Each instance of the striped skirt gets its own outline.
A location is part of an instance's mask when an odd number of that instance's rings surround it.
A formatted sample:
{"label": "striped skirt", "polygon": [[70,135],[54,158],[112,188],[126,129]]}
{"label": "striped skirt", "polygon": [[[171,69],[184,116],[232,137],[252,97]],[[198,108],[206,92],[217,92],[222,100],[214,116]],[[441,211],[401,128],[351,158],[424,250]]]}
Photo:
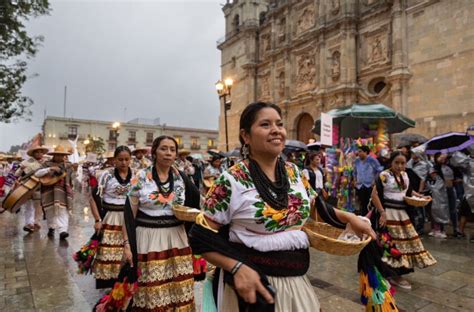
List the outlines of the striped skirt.
{"label": "striped skirt", "polygon": [[112,287],[120,272],[121,264],[123,253],[123,241],[122,226],[124,223],[124,215],[123,211],[108,211],[103,219],[102,234],[102,238],[99,245],[93,269],[96,280],[96,288],[107,288]]}
{"label": "striped skirt", "polygon": [[133,311],[194,311],[194,285],[192,259],[192,254],[183,224],[178,226],[163,228],[150,228],[138,226],[136,230],[137,240],[138,268],[141,273],[138,282],[138,290],[133,299]]}
{"label": "striped skirt", "polygon": [[394,243],[401,253],[401,257],[397,258],[394,258],[390,256],[385,256],[381,259],[391,267],[398,269],[398,268],[413,269],[416,267],[423,268],[436,264],[437,262],[431,254],[425,249],[404,208],[404,206],[388,208],[389,204],[386,204],[385,209],[386,213],[387,227]]}

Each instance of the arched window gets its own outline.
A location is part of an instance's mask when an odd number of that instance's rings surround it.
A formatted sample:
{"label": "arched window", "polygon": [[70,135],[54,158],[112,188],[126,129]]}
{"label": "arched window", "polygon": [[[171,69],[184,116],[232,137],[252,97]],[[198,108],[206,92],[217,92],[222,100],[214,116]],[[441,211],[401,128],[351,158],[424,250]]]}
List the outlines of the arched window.
{"label": "arched window", "polygon": [[239,31],[240,22],[240,18],[238,14],[237,14],[233,17],[232,24],[233,28],[235,31]]}

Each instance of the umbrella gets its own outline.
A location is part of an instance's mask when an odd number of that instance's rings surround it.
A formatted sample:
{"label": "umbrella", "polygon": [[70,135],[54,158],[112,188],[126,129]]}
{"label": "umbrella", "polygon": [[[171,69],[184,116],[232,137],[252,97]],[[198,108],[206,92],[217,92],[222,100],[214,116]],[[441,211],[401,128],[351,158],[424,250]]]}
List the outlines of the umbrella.
{"label": "umbrella", "polygon": [[395,147],[396,146],[405,146],[409,145],[410,146],[417,143],[422,144],[429,140],[425,137],[419,134],[409,133],[404,133],[402,134],[395,134],[393,137]]}
{"label": "umbrella", "polygon": [[316,142],[308,144],[307,145],[308,150],[319,150],[321,147],[321,142],[319,141]]}
{"label": "umbrella", "polygon": [[462,150],[468,147],[474,143],[474,136],[464,133],[456,132],[452,132],[433,137],[426,144],[426,154],[434,154],[439,152],[444,153],[449,153]]}
{"label": "umbrella", "polygon": [[238,148],[236,148],[232,150],[231,151],[222,153],[223,156],[230,158],[230,157],[234,157],[238,158],[241,157],[240,149]]}
{"label": "umbrella", "polygon": [[466,131],[474,131],[474,124],[470,126],[469,126]]}
{"label": "umbrella", "polygon": [[210,149],[212,150],[209,150],[206,152],[212,156],[216,156],[221,157],[225,156],[222,154],[223,153],[219,151],[214,149]]}
{"label": "umbrella", "polygon": [[285,150],[292,151],[307,151],[308,149],[305,143],[302,142],[297,140],[286,140],[285,145]]}
{"label": "umbrella", "polygon": [[[357,138],[361,136],[367,125],[373,123],[374,120],[383,119],[386,121],[388,133],[398,133],[415,126],[415,121],[410,119],[388,107],[382,104],[353,104],[353,105],[332,110],[327,113],[333,116],[333,123],[340,125],[340,136],[350,138]],[[316,134],[320,135],[321,120],[319,119],[315,121],[315,125],[312,130]]]}

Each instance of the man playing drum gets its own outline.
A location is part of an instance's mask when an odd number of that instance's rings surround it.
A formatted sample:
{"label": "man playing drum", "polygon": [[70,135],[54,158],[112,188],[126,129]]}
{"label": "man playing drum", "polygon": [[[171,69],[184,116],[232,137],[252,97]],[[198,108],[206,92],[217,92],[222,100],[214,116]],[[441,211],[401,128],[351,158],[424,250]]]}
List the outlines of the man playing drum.
{"label": "man playing drum", "polygon": [[[41,200],[41,194],[39,189],[33,193],[31,198],[23,205],[24,209],[25,223],[23,230],[30,233],[41,228],[40,224],[42,215]],[[26,152],[30,158],[21,162],[20,167],[14,174],[21,180],[30,178],[35,172],[43,167],[43,155],[49,151],[46,147],[36,146],[31,148]]]}
{"label": "man playing drum", "polygon": [[54,237],[55,229],[59,231],[61,240],[65,239],[69,236],[68,231],[69,214],[68,210],[72,210],[73,204],[72,177],[72,171],[71,164],[66,161],[66,156],[71,154],[64,149],[66,148],[59,145],[54,150],[47,154],[53,156],[52,160],[45,163],[46,168],[38,170],[34,175],[40,179],[41,184],[41,200],[45,213],[49,230],[48,237]]}

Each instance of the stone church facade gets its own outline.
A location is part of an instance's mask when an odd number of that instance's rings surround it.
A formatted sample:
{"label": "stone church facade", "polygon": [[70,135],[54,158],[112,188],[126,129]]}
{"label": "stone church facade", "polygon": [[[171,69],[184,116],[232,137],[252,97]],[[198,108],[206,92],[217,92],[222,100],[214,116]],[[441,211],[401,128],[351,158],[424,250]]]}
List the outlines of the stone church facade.
{"label": "stone church facade", "polygon": [[[306,141],[313,137],[310,131],[314,122],[322,112],[353,103],[384,103],[418,122],[416,128],[410,131],[430,136],[449,131],[463,131],[474,122],[474,1],[467,0],[235,0],[229,1],[223,6],[226,23],[226,36],[217,42],[221,54],[222,78],[231,77],[234,81],[231,98],[232,104],[228,113],[230,147],[238,146],[238,125],[240,114],[247,104],[258,100],[274,102],[281,107],[289,138]],[[220,142],[224,142],[224,106],[221,102],[220,127]]]}

